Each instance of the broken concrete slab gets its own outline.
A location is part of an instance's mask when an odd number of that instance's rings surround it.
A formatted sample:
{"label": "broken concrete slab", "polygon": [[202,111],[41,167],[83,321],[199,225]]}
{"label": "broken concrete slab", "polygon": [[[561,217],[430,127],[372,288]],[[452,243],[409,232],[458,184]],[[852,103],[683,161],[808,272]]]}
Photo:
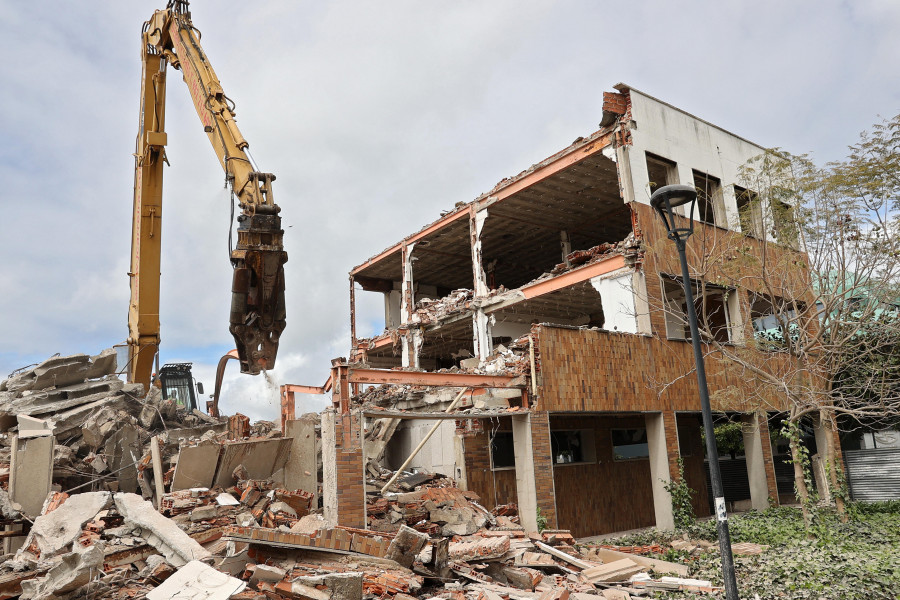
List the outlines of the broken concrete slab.
{"label": "broken concrete slab", "polygon": [[116,493],[113,498],[119,514],[124,518],[126,523],[141,529],[140,535],[153,547],[163,555],[169,563],[176,567],[181,567],[189,562],[199,560],[203,561],[212,559],[212,554],[180,529],[175,522],[165,517],[155,510],[152,504],[135,494],[125,493]]}
{"label": "broken concrete slab", "polygon": [[310,514],[303,517],[294,524],[290,529],[291,532],[309,535],[313,535],[318,531],[330,528],[332,526],[321,514]]}
{"label": "broken concrete slab", "polygon": [[102,570],[105,546],[102,542],[96,541],[91,545],[86,547],[76,543],[71,552],[63,556],[61,560],[49,570],[45,576],[21,582],[22,591],[21,600],[39,600],[63,596],[89,583],[95,576],[99,577]]}
{"label": "broken concrete slab", "polygon": [[215,442],[204,442],[194,446],[181,446],[170,490],[175,491],[200,487],[212,488],[222,446]]}
{"label": "broken concrete slab", "polygon": [[19,439],[26,439],[36,437],[41,437],[48,436],[53,434],[53,429],[47,421],[22,414],[17,415],[18,435]]}
{"label": "broken concrete slab", "polygon": [[414,561],[416,556],[428,540],[429,536],[425,533],[419,532],[405,525],[401,526],[394,539],[391,541],[386,558],[393,560],[407,568],[411,567]]}
{"label": "broken concrete slab", "polygon": [[631,554],[603,548],[597,548],[592,550],[592,554],[605,564],[613,561],[627,558],[632,560],[638,564],[651,569],[657,573],[672,573],[682,576],[688,576],[690,568],[686,565],[655,559],[637,554]]}
{"label": "broken concrete slab", "polygon": [[258,564],[251,568],[252,572],[250,579],[250,584],[255,587],[259,581],[260,582],[276,583],[284,579],[287,574],[285,570],[277,567],[263,564]]}
{"label": "broken concrete slab", "polygon": [[169,600],[173,598],[213,600],[225,600],[242,591],[246,587],[246,583],[219,571],[197,560],[193,560],[187,563],[156,588],[146,595],[147,600]]}
{"label": "broken concrete slab", "polygon": [[288,459],[284,466],[284,485],[286,489],[292,490],[299,489],[313,494],[312,504],[317,506],[317,467],[316,434],[315,429],[318,422],[318,415],[305,415],[297,420],[289,420],[284,424],[286,437],[293,439]]}
{"label": "broken concrete slab", "polygon": [[292,583],[299,584],[307,588],[326,592],[325,598],[332,600],[362,600],[363,592],[363,572],[344,572],[342,573],[333,573],[316,576],[300,576],[292,580]]}
{"label": "broken concrete slab", "polygon": [[506,554],[510,548],[510,541],[509,537],[503,536],[498,536],[451,543],[449,549],[449,555],[452,560],[474,561],[500,557]]}
{"label": "broken concrete slab", "polygon": [[54,357],[46,360],[34,368],[34,381],[31,389],[42,389],[53,386],[60,387],[85,381],[91,366],[90,357],[84,353],[63,357]]}
{"label": "broken concrete slab", "polygon": [[13,436],[11,442],[11,455],[9,490],[12,501],[21,506],[21,512],[32,519],[38,516],[51,489],[53,470],[53,453],[56,438],[52,435],[21,440],[18,436]]}
{"label": "broken concrete slab", "polygon": [[141,459],[143,452],[140,438],[141,432],[131,424],[124,424],[120,423],[119,428],[105,441],[104,450],[109,468],[116,475],[118,486],[118,491],[130,493],[135,493],[138,488],[138,477],[137,464]]}
{"label": "broken concrete slab", "polygon": [[589,568],[581,572],[581,575],[587,579],[590,583],[607,582],[615,582],[624,581],[628,579],[632,576],[644,570],[645,568],[629,558],[622,559]]}
{"label": "broken concrete slab", "polygon": [[274,439],[266,439],[226,442],[216,475],[214,479],[214,485],[226,488],[234,484],[233,473],[237,467],[243,465],[250,479],[270,479],[275,472],[284,467],[289,455],[293,439],[289,438],[278,438]]}
{"label": "broken concrete slab", "polygon": [[117,354],[115,348],[109,348],[102,351],[97,355],[91,356],[91,365],[88,371],[87,379],[95,379],[109,375],[115,374],[117,369]]}
{"label": "broken concrete slab", "polygon": [[41,552],[42,557],[54,556],[78,539],[82,532],[84,525],[95,518],[99,512],[111,506],[113,496],[108,492],[87,492],[71,496],[57,508],[51,512],[42,515],[36,518],[25,544],[27,548],[34,540]]}

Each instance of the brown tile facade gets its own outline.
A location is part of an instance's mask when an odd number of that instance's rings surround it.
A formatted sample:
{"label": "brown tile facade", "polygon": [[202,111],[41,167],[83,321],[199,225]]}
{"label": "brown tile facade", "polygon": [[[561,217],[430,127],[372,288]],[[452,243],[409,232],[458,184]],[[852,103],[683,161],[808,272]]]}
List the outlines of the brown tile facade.
{"label": "brown tile facade", "polygon": [[363,465],[363,451],[361,441],[361,416],[357,410],[349,414],[337,415],[335,425],[337,481],[337,505],[338,522],[345,527],[366,528],[365,493],[364,485],[365,479]]}

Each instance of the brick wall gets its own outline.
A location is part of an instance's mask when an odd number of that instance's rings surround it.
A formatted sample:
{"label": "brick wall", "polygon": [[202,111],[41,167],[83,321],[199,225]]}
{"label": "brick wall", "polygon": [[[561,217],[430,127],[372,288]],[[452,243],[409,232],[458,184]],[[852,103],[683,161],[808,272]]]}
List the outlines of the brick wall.
{"label": "brick wall", "polygon": [[695,515],[699,517],[711,515],[712,511],[709,505],[706,478],[706,469],[704,461],[704,449],[701,435],[702,423],[700,414],[680,414],[676,416],[679,445],[684,465],[685,478],[689,487],[697,493],[692,496],[692,504]]}
{"label": "brick wall", "polygon": [[361,435],[361,416],[358,410],[349,414],[337,415],[335,420],[337,491],[337,511],[339,525],[362,529],[366,527],[365,500],[365,479],[363,467],[363,453]]}
{"label": "brick wall", "polygon": [[498,470],[491,470],[490,448],[490,433],[496,428],[501,431],[511,431],[511,422],[509,418],[500,418],[496,420],[479,420],[481,428],[469,428],[463,434],[464,453],[467,487],[479,495],[483,505],[490,509],[497,505],[516,501],[517,493],[515,473],[514,469]]}
{"label": "brick wall", "polygon": [[762,452],[764,457],[767,486],[769,493],[769,498],[777,505],[779,502],[779,495],[777,489],[777,485],[770,433],[768,425],[768,415],[765,413],[759,413],[756,418],[756,422],[759,428],[760,434],[762,441]]}
{"label": "brick wall", "polygon": [[531,430],[533,450],[534,471],[537,500],[537,504],[541,511],[541,515],[546,519],[548,528],[558,528],[557,513],[550,433],[549,414],[545,411],[534,411],[531,415]]}
{"label": "brick wall", "polygon": [[[587,412],[700,411],[700,403],[694,367],[693,351],[690,342],[594,330],[541,325],[539,338],[541,346],[541,383],[537,405],[541,410]],[[706,357],[707,378],[713,410],[746,412],[758,408],[759,395],[768,391],[760,390],[741,369],[714,353]],[[785,398],[769,392],[764,398],[769,410],[786,410]],[[780,353],[771,360],[788,360]],[[746,402],[744,398],[754,398],[753,402]]]}

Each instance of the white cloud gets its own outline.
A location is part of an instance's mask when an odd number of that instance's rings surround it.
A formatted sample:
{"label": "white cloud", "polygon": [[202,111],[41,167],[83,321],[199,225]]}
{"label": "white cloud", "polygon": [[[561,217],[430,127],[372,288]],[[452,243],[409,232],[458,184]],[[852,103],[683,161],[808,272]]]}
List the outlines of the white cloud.
{"label": "white cloud", "polygon": [[[835,159],[877,116],[896,112],[900,87],[895,76],[900,20],[895,2],[764,2],[752,4],[644,2],[615,6],[582,0],[563,3],[483,2],[229,2],[195,2],[191,7],[205,47],[228,95],[237,102],[238,121],[261,168],[277,174],[276,193],[286,227],[288,321],[275,374],[279,382],[322,384],[331,358],[349,353],[348,269],[432,220],[456,202],[468,200],[596,128],[601,116],[602,93],[621,80],[759,143]],[[140,76],[138,32],[152,11],[142,2],[117,2],[104,7],[101,17],[93,4],[0,1],[0,81],[0,198],[4,226],[0,241],[1,374],[55,352],[94,352],[126,338],[131,201]],[[172,164],[165,174],[161,316],[164,361],[193,360],[211,392],[214,359],[234,346],[227,329],[231,271],[226,254],[229,196],[222,188],[223,176],[176,70],[168,70],[167,153]],[[223,406],[233,397],[250,416],[276,418],[279,410],[259,379],[237,375],[229,372]],[[382,317],[377,297],[360,299],[361,333]]]}

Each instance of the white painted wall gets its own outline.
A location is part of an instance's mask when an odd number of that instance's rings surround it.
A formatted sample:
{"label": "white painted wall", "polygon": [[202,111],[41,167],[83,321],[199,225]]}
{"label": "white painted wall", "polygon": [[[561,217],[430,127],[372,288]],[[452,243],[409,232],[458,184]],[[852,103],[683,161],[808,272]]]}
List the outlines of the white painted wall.
{"label": "white painted wall", "polygon": [[635,293],[631,269],[623,269],[613,273],[600,276],[591,279],[591,285],[600,293],[604,319],[603,328],[610,331],[616,331],[630,333],[638,333],[635,300]]}
{"label": "white painted wall", "polygon": [[[419,468],[453,477],[455,473],[456,459],[455,444],[455,420],[440,420],[441,425],[435,433],[410,464],[409,468]],[[385,455],[386,464],[393,468],[399,467],[430,430],[436,421],[430,420],[404,420],[396,430],[387,447]]]}
{"label": "white painted wall", "polygon": [[646,162],[646,151],[677,163],[678,183],[693,185],[692,170],[702,171],[721,180],[726,216],[730,226],[737,224],[737,209],[732,186],[736,183],[740,185],[738,171],[746,162],[764,151],[762,147],[747,141],[662,102],[632,89],[630,93],[634,126],[632,132],[632,145],[623,148],[620,156],[627,161],[634,201],[649,204],[650,193],[648,172]]}

